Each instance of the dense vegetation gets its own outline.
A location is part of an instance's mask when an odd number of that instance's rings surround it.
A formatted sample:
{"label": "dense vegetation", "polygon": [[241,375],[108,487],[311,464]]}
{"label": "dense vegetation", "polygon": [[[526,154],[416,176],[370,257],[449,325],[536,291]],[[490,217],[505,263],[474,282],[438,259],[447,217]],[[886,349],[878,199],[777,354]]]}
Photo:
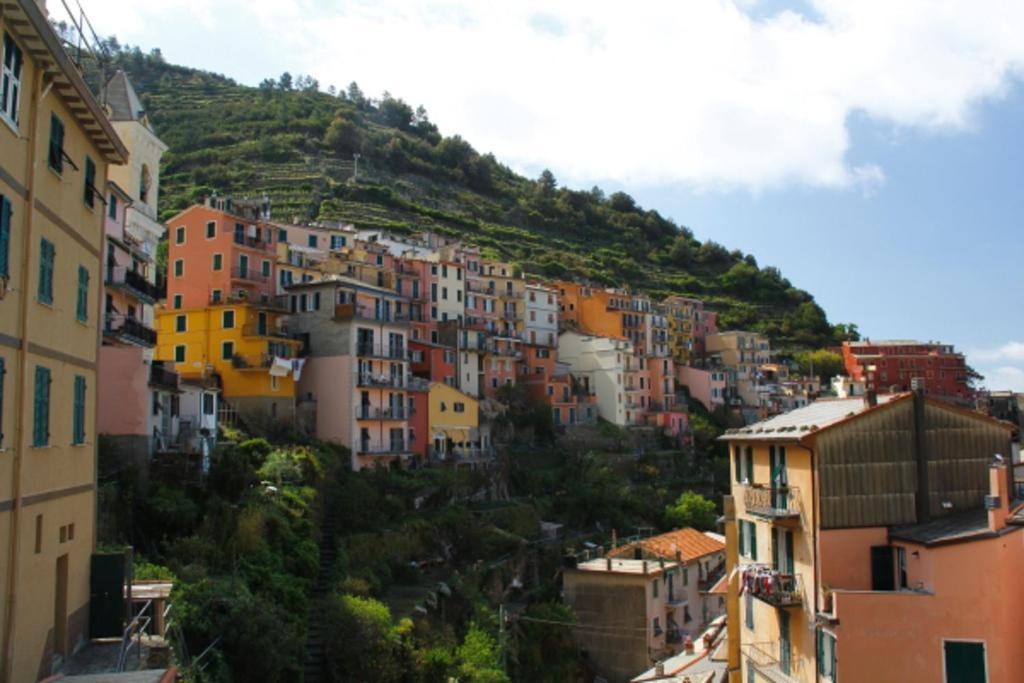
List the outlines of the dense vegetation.
{"label": "dense vegetation", "polygon": [[[161,204],[164,219],[213,192],[270,196],[276,219],[337,220],[403,233],[426,230],[469,238],[495,256],[514,260],[528,272],[550,277],[576,277],[607,285],[627,285],[659,297],[672,294],[699,296],[720,312],[723,327],[752,329],[770,334],[778,347],[821,347],[852,333],[846,326],[832,327],[810,294],[792,285],[775,267],[760,267],[753,256],[730,250],[711,240],[700,243],[690,230],[638,205],[628,194],[619,191],[608,196],[597,187],[585,191],[561,187],[549,171],[532,180],[515,174],[489,154],[481,154],[458,135],[443,136],[422,107],[415,109],[397,97],[367,98],[354,82],[344,91],[321,91],[313,79],[285,74],[253,88],[240,85],[223,76],[167,64],[158,51],[148,54],[110,42],[113,58],[106,71],[122,67],[134,81],[157,133],[170,146],[162,169]],[[352,182],[353,158],[358,154],[358,182]]]}

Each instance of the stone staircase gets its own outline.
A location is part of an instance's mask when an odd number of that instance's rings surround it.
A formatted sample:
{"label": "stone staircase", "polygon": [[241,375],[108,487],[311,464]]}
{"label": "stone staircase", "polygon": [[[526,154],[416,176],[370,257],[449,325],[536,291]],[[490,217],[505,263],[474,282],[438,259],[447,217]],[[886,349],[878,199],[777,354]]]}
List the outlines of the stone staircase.
{"label": "stone staircase", "polygon": [[327,680],[324,668],[325,638],[322,613],[324,599],[331,590],[330,578],[335,560],[335,525],[333,515],[327,513],[324,517],[320,542],[320,564],[319,573],[311,595],[307,623],[306,657],[304,667],[304,683],[320,683]]}

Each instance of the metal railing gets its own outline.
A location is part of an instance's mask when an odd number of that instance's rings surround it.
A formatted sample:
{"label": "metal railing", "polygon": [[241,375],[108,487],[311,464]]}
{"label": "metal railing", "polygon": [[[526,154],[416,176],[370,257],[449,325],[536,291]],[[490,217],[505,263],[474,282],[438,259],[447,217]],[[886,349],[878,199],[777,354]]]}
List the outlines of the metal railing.
{"label": "metal railing", "polygon": [[[748,643],[742,645],[743,653],[753,666],[756,671],[768,680],[778,683],[788,683],[803,680],[803,670],[801,660],[793,654],[791,644],[789,656],[782,656],[781,650],[786,644],[766,642],[764,643]],[[780,656],[774,653],[776,647],[780,648]]]}
{"label": "metal railing", "polygon": [[395,360],[409,360],[409,354],[406,348],[402,345],[361,343],[357,343],[357,355],[360,356],[383,358]]}
{"label": "metal railing", "polygon": [[410,317],[408,313],[396,313],[392,311],[379,310],[365,306],[359,306],[352,304],[336,304],[334,311],[334,319],[338,321],[361,320],[367,321],[384,322],[404,323],[409,321]]}
{"label": "metal railing", "polygon": [[243,336],[258,337],[271,337],[287,339],[293,339],[286,328],[276,328],[268,324],[261,325],[258,323],[249,323],[242,326],[242,332]]}
{"label": "metal railing", "polygon": [[407,443],[404,441],[392,441],[386,444],[377,444],[370,442],[361,442],[359,445],[358,454],[363,455],[394,455],[408,452]]}
{"label": "metal railing", "polygon": [[496,454],[496,450],[492,447],[455,447],[445,450],[431,449],[431,457],[436,460],[440,461],[447,460],[462,460],[488,458],[494,458]]}
{"label": "metal railing", "polygon": [[237,266],[232,268],[231,273],[231,278],[236,279],[264,283],[268,281],[269,277],[251,268],[242,268]]}
{"label": "metal railing", "polygon": [[121,338],[145,346],[155,346],[157,339],[157,334],[156,330],[144,324],[136,319],[125,316],[108,315],[105,319],[104,335]]}
{"label": "metal railing", "polygon": [[798,491],[797,487],[785,485],[767,485],[751,484],[744,487],[744,503],[746,511],[750,514],[771,519],[780,519],[800,517]]}
{"label": "metal railing", "polygon": [[802,582],[799,574],[784,573],[778,570],[769,568],[765,565],[744,565],[741,576],[741,584],[744,590],[750,592],[752,596],[766,603],[776,607],[787,607],[798,606],[802,604]]}
{"label": "metal railing", "polygon": [[265,369],[270,367],[273,361],[273,357],[268,354],[257,354],[247,355],[235,354],[231,360],[233,369]]}
{"label": "metal railing", "polygon": [[492,285],[485,285],[473,280],[467,280],[467,290],[474,293],[489,295],[495,295],[496,291],[495,287]]}
{"label": "metal railing", "polygon": [[116,672],[124,672],[132,645],[136,645],[137,656],[141,664],[142,639],[153,618],[144,614],[152,608],[152,600],[147,600],[127,625],[123,631],[121,646],[116,667]]}
{"label": "metal railing", "polygon": [[147,280],[144,275],[125,266],[106,267],[105,284],[111,287],[122,287],[129,290],[141,299],[147,300],[151,303],[160,297],[160,292],[157,286]]}
{"label": "metal railing", "polygon": [[402,407],[381,407],[366,405],[359,405],[356,409],[356,415],[357,419],[366,420],[405,420],[407,411]]}
{"label": "metal railing", "polygon": [[374,375],[363,373],[358,376],[357,382],[358,386],[365,387],[402,388],[406,387],[406,378],[401,376]]}

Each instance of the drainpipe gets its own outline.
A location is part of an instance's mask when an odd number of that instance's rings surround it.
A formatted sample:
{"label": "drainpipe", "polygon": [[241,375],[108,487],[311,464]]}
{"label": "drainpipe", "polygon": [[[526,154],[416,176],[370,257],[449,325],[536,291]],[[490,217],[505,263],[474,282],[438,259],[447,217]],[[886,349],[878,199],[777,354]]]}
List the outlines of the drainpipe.
{"label": "drainpipe", "polygon": [[916,387],[913,392],[913,399],[914,451],[916,463],[917,485],[917,494],[915,500],[917,523],[923,523],[930,520],[930,494],[928,464],[927,454],[925,444],[925,396],[923,387]]}
{"label": "drainpipe", "polygon": [[17,591],[18,557],[21,498],[21,485],[20,474],[23,455],[29,446],[28,432],[24,429],[27,381],[28,312],[30,257],[33,234],[33,208],[35,197],[35,179],[37,131],[41,108],[43,68],[35,64],[30,103],[32,114],[29,123],[28,145],[25,174],[27,184],[24,205],[24,236],[21,259],[22,271],[19,284],[18,365],[18,401],[15,406],[14,451],[12,461],[12,504],[8,554],[7,605],[4,616],[3,668],[0,672],[0,681],[10,681],[14,647],[13,630]]}

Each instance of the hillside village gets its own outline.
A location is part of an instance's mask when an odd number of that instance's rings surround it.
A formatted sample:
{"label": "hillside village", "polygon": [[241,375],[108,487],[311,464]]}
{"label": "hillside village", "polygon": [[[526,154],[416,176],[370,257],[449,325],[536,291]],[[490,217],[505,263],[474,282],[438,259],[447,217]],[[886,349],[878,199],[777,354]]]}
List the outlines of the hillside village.
{"label": "hillside village", "polygon": [[[1008,681],[1020,665],[1011,605],[1022,604],[1011,569],[1024,560],[1020,462],[1021,396],[977,391],[964,355],[937,341],[848,339],[829,351],[842,361],[838,375],[824,377],[774,349],[767,333],[725,326],[711,301],[541,272],[463,234],[394,231],[353,220],[281,220],[268,195],[211,191],[169,217],[161,204],[161,172],[168,152],[128,74],[118,69],[94,93],[36,2],[13,0],[0,13],[4,38],[0,154],[0,526],[3,540],[0,681],[105,680],[415,680],[800,681],[945,679]],[[909,646],[926,642],[935,650],[915,655]]]}

